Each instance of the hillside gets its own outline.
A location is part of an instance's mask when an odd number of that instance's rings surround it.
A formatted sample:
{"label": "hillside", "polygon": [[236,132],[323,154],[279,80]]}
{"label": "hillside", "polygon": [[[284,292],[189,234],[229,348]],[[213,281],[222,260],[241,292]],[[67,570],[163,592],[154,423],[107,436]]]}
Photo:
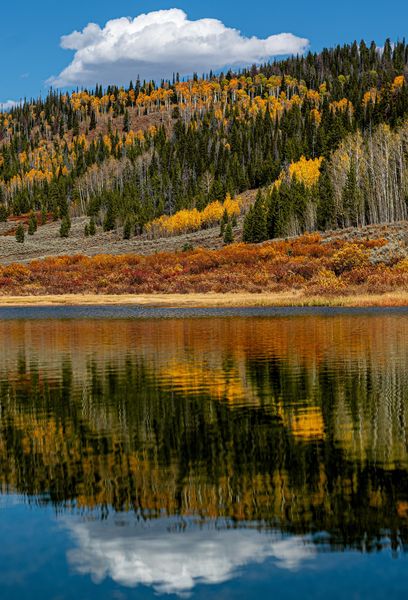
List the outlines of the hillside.
{"label": "hillside", "polygon": [[[15,239],[16,222],[0,223],[0,255],[2,264],[23,263],[54,256],[81,255],[85,256],[137,254],[143,256],[165,252],[177,252],[196,249],[217,250],[226,247],[219,226],[212,227],[169,237],[160,237],[150,238],[145,234],[123,240],[123,229],[119,228],[112,232],[105,232],[100,227],[93,237],[84,237],[84,228],[89,219],[85,217],[74,217],[72,221],[72,228],[68,238],[61,240],[59,233],[60,224],[54,221],[39,227],[35,235],[26,237],[24,244],[18,243]],[[383,239],[385,244],[377,254],[378,260],[393,261],[397,258],[408,257],[408,222],[402,221],[393,224],[371,225],[357,228],[353,227],[322,232],[321,239],[325,242],[336,241],[353,242],[361,240],[370,240]],[[235,243],[242,242],[244,218],[240,217],[233,229],[233,239]],[[256,192],[250,191],[242,195],[250,201],[254,199]],[[297,240],[299,236],[295,236],[291,239]]]}
{"label": "hillside", "polygon": [[[197,248],[217,249],[223,247],[223,239],[220,235],[220,227],[218,226],[170,237],[156,237],[152,239],[145,234],[134,236],[129,239],[123,239],[123,228],[119,227],[114,231],[104,232],[100,226],[93,237],[85,237],[84,229],[89,219],[85,217],[75,217],[70,220],[72,224],[69,237],[62,240],[59,234],[60,222],[51,222],[38,228],[34,236],[27,236],[23,244],[16,242],[14,234],[16,227],[15,223],[0,224],[0,259],[2,264],[9,264],[15,262],[25,262],[50,256],[77,255],[93,256],[99,254],[110,254],[115,255],[133,253],[147,255],[165,251],[181,251],[185,245]],[[233,235],[236,242],[242,240],[243,217],[233,229]]]}
{"label": "hillside", "polygon": [[[356,43],[255,67],[245,71],[191,79],[187,81],[133,82],[126,89],[113,86],[62,94],[52,91],[46,98],[29,101],[7,113],[0,114],[0,215],[3,232],[11,231],[20,218],[26,233],[31,226],[32,240],[26,235],[21,248],[2,238],[0,242],[0,256],[6,260],[82,251],[92,254],[101,250],[146,252],[164,248],[177,249],[181,244],[171,236],[192,235],[193,245],[217,246],[215,230],[221,223],[234,229],[235,238],[250,242],[299,235],[307,231],[357,227],[407,220],[408,176],[408,46],[404,42],[393,44],[388,39],[380,49],[376,44]],[[256,200],[233,206],[229,200],[251,189],[262,189]],[[85,226],[99,232],[94,239],[80,240]]]}

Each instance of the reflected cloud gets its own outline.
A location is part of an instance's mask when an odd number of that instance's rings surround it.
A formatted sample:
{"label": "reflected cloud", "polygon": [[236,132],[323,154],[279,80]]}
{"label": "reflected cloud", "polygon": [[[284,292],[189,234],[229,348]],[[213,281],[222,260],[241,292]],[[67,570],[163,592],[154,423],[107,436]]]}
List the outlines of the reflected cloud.
{"label": "reflected cloud", "polygon": [[91,576],[94,582],[99,583],[108,577],[120,585],[134,587],[140,584],[152,587],[157,593],[166,594],[173,593],[184,596],[188,595],[197,584],[220,584],[238,575],[240,569],[250,564],[261,563],[268,559],[272,560],[277,568],[293,570],[299,569],[305,561],[314,557],[316,549],[300,536],[282,537],[278,534],[246,528],[241,529],[217,528],[214,522],[201,527],[191,521],[183,521],[185,527],[177,529],[175,520],[168,518],[146,523],[134,522],[127,516],[120,523],[117,516],[103,521],[68,521],[66,524],[77,546],[67,553],[68,563],[77,573]]}

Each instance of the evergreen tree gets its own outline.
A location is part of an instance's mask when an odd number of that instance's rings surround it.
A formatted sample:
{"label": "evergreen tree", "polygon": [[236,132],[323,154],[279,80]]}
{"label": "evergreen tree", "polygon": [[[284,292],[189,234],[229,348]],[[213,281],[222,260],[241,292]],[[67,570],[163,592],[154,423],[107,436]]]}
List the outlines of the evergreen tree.
{"label": "evergreen tree", "polygon": [[104,219],[103,226],[103,230],[106,232],[114,230],[116,225],[116,212],[115,210],[112,202],[110,202]]}
{"label": "evergreen tree", "polygon": [[0,204],[0,222],[5,222],[7,221],[8,213],[6,206],[4,204]]}
{"label": "evergreen tree", "polygon": [[262,242],[268,239],[267,220],[266,204],[262,193],[258,192],[254,205],[253,210],[252,238],[251,240],[253,243],[257,243]]}
{"label": "evergreen tree", "polygon": [[252,205],[245,217],[244,221],[243,230],[243,241],[247,243],[252,243],[253,241],[253,236],[254,214],[254,210]]}
{"label": "evergreen tree", "polygon": [[222,218],[220,224],[220,236],[223,237],[225,229],[226,226],[229,220],[227,210],[225,209],[223,213]]}
{"label": "evergreen tree", "polygon": [[61,218],[68,216],[69,211],[68,202],[66,196],[62,190],[61,189],[58,207],[60,219]]}
{"label": "evergreen tree", "polygon": [[37,218],[35,214],[33,213],[31,213],[29,217],[28,228],[28,233],[29,235],[33,235],[37,230],[37,226],[38,226],[37,222]]}
{"label": "evergreen tree", "polygon": [[44,225],[47,223],[47,210],[45,206],[43,206],[41,210],[41,224]]}
{"label": "evergreen tree", "polygon": [[60,139],[63,139],[65,130],[64,123],[63,119],[60,119],[59,128],[59,135]]}
{"label": "evergreen tree", "polygon": [[280,198],[280,192],[276,185],[274,186],[268,198],[267,211],[267,225],[268,237],[271,239],[277,237],[278,223],[279,210]]}
{"label": "evergreen tree", "polygon": [[17,228],[16,231],[15,237],[17,242],[22,243],[24,242],[25,236],[24,226],[20,223]]}
{"label": "evergreen tree", "polygon": [[362,206],[362,197],[357,180],[357,174],[355,162],[352,159],[343,191],[342,196],[344,210],[343,217],[343,226],[355,226],[359,224]]}
{"label": "evergreen tree", "polygon": [[89,129],[90,131],[95,130],[97,125],[96,114],[94,110],[92,110],[90,120],[90,124]]}
{"label": "evergreen tree", "polygon": [[75,137],[79,136],[79,120],[77,115],[76,112],[75,112],[73,116],[72,126],[73,136]]}
{"label": "evergreen tree", "polygon": [[123,229],[123,239],[128,240],[131,238],[132,232],[132,223],[130,219],[129,218],[125,220],[125,221]]}
{"label": "evergreen tree", "polygon": [[59,233],[61,238],[65,238],[69,237],[69,233],[71,228],[71,222],[68,215],[65,215],[62,219]]}
{"label": "evergreen tree", "polygon": [[127,133],[130,131],[130,118],[128,110],[126,109],[124,114],[123,127],[123,131]]}
{"label": "evergreen tree", "polygon": [[233,233],[231,224],[232,223],[228,222],[225,227],[224,240],[224,244],[226,244],[227,245],[232,243],[234,239],[233,237]]}
{"label": "evergreen tree", "polygon": [[94,236],[96,233],[96,229],[95,222],[93,217],[90,218],[89,227],[89,234],[90,236]]}
{"label": "evergreen tree", "polygon": [[327,161],[324,161],[321,170],[318,186],[317,228],[323,230],[335,228],[337,225],[337,218],[336,209],[334,201],[334,193],[333,186],[327,167]]}
{"label": "evergreen tree", "polygon": [[61,191],[57,181],[53,180],[50,185],[49,190],[49,195],[48,193],[50,203],[52,208],[53,220],[56,221],[59,219],[60,215]]}

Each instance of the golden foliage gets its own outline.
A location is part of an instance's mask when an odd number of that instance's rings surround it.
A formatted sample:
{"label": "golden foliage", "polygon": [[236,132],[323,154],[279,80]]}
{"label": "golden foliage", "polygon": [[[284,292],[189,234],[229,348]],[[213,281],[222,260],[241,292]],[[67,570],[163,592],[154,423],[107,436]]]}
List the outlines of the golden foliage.
{"label": "golden foliage", "polygon": [[233,200],[228,193],[224,202],[215,201],[209,204],[201,212],[195,208],[182,210],[170,216],[164,215],[147,224],[145,229],[149,236],[171,236],[194,231],[220,223],[225,210],[229,217],[239,216],[241,212],[241,202],[239,198]]}
{"label": "golden foliage", "polygon": [[283,170],[280,174],[278,180],[275,181],[273,185],[279,187],[286,180],[291,180],[295,178],[298,182],[304,184],[306,187],[311,188],[317,184],[320,176],[320,170],[323,160],[323,156],[315,159],[307,159],[303,156],[301,156],[300,161],[292,162],[287,169]]}
{"label": "golden foliage", "polygon": [[362,267],[367,265],[369,260],[369,255],[367,251],[354,243],[348,243],[342,248],[333,254],[332,261],[332,265],[335,272],[339,274],[357,268]]}

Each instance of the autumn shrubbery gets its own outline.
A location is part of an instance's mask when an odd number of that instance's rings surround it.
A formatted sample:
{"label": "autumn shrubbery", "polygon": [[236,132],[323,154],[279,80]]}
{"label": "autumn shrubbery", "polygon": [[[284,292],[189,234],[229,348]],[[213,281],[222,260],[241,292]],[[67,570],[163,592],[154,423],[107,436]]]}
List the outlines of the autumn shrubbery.
{"label": "autumn shrubbery", "polygon": [[173,253],[167,252],[148,256],[134,255],[65,256],[33,261],[26,265],[15,264],[0,267],[0,293],[4,295],[18,294],[29,295],[75,293],[119,294],[130,293],[253,292],[276,292],[299,290],[307,294],[342,294],[383,292],[398,289],[408,289],[408,259],[403,259],[395,265],[371,261],[372,252],[384,244],[384,240],[334,241],[324,241],[317,233],[285,241],[269,242],[261,245],[235,244],[216,250],[196,249]]}
{"label": "autumn shrubbery", "polygon": [[369,253],[366,249],[355,243],[347,243],[335,253],[334,253],[331,259],[331,263],[333,270],[337,275],[366,266],[369,262]]}

